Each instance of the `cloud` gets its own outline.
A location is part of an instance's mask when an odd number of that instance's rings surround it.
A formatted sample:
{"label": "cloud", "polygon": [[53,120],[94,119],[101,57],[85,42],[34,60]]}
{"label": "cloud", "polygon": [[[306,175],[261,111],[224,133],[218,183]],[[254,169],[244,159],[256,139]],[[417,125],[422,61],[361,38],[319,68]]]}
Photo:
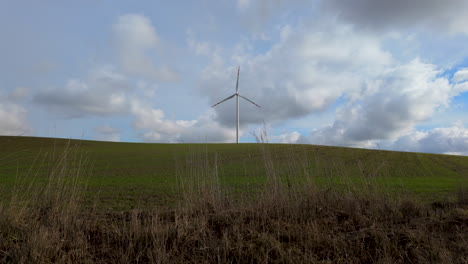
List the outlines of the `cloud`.
{"label": "cloud", "polygon": [[38,92],[33,98],[33,102],[44,106],[49,110],[67,118],[75,118],[89,116],[107,116],[125,114],[129,108],[129,102],[126,93],[131,90],[130,83],[126,77],[117,73],[111,69],[105,67],[91,73],[87,80],[72,79],[62,88],[50,88],[46,90]]}
{"label": "cloud", "polygon": [[283,18],[294,9],[305,9],[312,10],[311,1],[299,0],[237,0],[237,7],[241,16],[241,22],[246,24],[249,28],[251,30],[258,33],[267,23],[276,18]]}
{"label": "cloud", "polygon": [[8,96],[7,99],[13,101],[19,101],[24,99],[30,95],[30,91],[28,88],[22,87],[18,87],[14,89],[13,90]]}
{"label": "cloud", "polygon": [[219,55],[221,51],[221,48],[218,46],[206,41],[201,41],[196,38],[196,35],[193,30],[189,29],[186,33],[186,42],[189,49],[195,53],[195,55],[212,57],[216,56],[220,56]]}
{"label": "cloud", "polygon": [[120,134],[119,130],[115,128],[108,125],[100,125],[95,128],[95,130],[97,134],[97,140],[108,141],[120,142]]}
{"label": "cloud", "polygon": [[158,66],[155,62],[158,58],[157,54],[160,50],[160,38],[155,29],[152,25],[150,19],[143,15],[137,14],[127,14],[119,17],[113,28],[116,44],[119,54],[120,60],[123,70],[127,73],[155,80],[170,81],[176,80],[178,77],[177,73],[170,67],[159,63]]}
{"label": "cloud", "polygon": [[296,131],[292,131],[294,132],[289,132],[278,135],[274,135],[269,137],[270,142],[275,143],[287,143],[289,144],[298,143],[302,137],[300,133]]}
{"label": "cloud", "polygon": [[467,129],[460,125],[456,125],[451,127],[435,128],[426,132],[417,131],[413,131],[410,133],[401,137],[388,147],[394,150],[399,150],[417,152],[440,153],[447,154],[468,155],[468,129]]}
{"label": "cloud", "polygon": [[377,30],[394,30],[405,29],[417,26],[423,26],[430,28],[438,29],[444,32],[468,34],[468,29],[466,25],[468,22],[468,2],[464,0],[446,0],[442,1],[438,0],[395,0],[391,1],[385,0],[358,0],[352,1],[330,0],[322,0],[322,8],[334,14],[340,19],[366,29]]}
{"label": "cloud", "polygon": [[252,1],[250,0],[237,0],[237,7],[242,10],[243,9],[244,9],[250,6],[250,5]]}
{"label": "cloud", "polygon": [[298,0],[291,1],[285,0],[262,0],[258,1],[254,0],[237,0],[237,6],[240,11],[245,12],[250,9],[258,16],[262,18],[266,18],[272,15],[276,11],[280,10],[286,6],[290,5],[295,2],[302,2]]}
{"label": "cloud", "polygon": [[452,80],[458,83],[468,81],[468,68],[461,68],[463,69],[459,69],[454,75]]}
{"label": "cloud", "polygon": [[[331,24],[312,31],[307,29],[284,26],[279,32],[279,41],[263,54],[255,54],[243,53],[232,55],[241,66],[239,86],[240,93],[261,105],[262,109],[258,109],[241,99],[241,125],[244,126],[249,123],[276,122],[281,122],[291,118],[296,118],[325,110],[346,93],[353,95],[360,91],[362,83],[393,64],[393,58],[390,54],[381,49],[379,39],[356,33],[350,27]],[[234,93],[237,67],[228,67],[223,59],[206,67],[202,74],[200,86],[200,91],[213,104]],[[224,125],[232,127],[235,123],[235,101],[228,101],[215,108],[217,121]]]}
{"label": "cloud", "polygon": [[311,132],[308,138],[311,143],[331,145],[367,147],[374,147],[378,140],[389,139],[395,139],[409,131],[419,122],[429,119],[438,108],[448,106],[452,97],[457,95],[460,91],[450,84],[446,78],[439,76],[441,72],[433,65],[424,63],[418,60],[414,60],[409,63],[398,66],[383,73],[377,78],[368,81],[365,86],[364,92],[359,100],[348,102],[337,111],[333,125],[320,129]]}
{"label": "cloud", "polygon": [[226,128],[213,121],[210,115],[205,115],[198,118],[198,120],[173,120],[165,119],[164,111],[147,106],[135,101],[132,106],[132,112],[135,117],[134,126],[137,130],[142,131],[140,135],[142,139],[146,142],[177,143],[183,143],[224,142],[233,142],[235,139],[235,130]]}
{"label": "cloud", "polygon": [[16,93],[20,90],[16,89],[13,92],[6,96],[2,96],[1,90],[0,93],[0,135],[13,135],[11,136],[27,135],[31,133],[31,129],[28,123],[27,118],[27,111],[24,107],[19,104],[12,101],[11,98],[16,98]]}

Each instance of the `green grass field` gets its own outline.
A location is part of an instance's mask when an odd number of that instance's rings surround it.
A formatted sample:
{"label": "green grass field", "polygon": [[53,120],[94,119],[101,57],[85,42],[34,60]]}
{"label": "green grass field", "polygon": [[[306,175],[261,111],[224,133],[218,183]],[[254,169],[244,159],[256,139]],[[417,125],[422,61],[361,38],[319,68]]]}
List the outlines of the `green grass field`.
{"label": "green grass field", "polygon": [[370,184],[374,188],[380,188],[388,193],[403,194],[415,194],[423,200],[434,201],[453,199],[459,186],[468,186],[468,157],[458,156],[383,151],[307,145],[263,144],[166,144],[122,143],[44,138],[1,136],[0,141],[0,189],[4,195],[15,186],[33,181],[38,184],[45,181],[46,176],[65,150],[73,149],[72,155],[82,173],[80,183],[87,187],[87,196],[99,201],[102,206],[119,209],[125,209],[157,205],[169,205],[180,189],[180,181],[192,177],[202,177],[207,174],[215,174],[220,185],[234,194],[254,193],[267,182],[268,174],[275,174],[286,184],[300,184],[306,180],[311,180],[319,186],[336,189],[363,188]]}
{"label": "green grass field", "polygon": [[151,144],[117,143],[26,137],[0,137],[0,263],[468,263],[468,157],[368,150],[307,145],[258,144]]}

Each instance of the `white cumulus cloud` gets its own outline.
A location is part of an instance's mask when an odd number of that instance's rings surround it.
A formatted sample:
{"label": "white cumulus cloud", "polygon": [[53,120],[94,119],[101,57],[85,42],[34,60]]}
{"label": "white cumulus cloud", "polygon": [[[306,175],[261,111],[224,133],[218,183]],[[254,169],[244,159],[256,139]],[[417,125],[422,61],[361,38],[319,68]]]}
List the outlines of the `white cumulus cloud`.
{"label": "white cumulus cloud", "polygon": [[467,129],[460,125],[456,125],[451,127],[435,128],[431,130],[423,132],[419,131],[414,131],[401,137],[390,146],[390,149],[417,152],[441,153],[445,154],[468,155],[468,129]]}
{"label": "white cumulus cloud", "polygon": [[215,122],[210,115],[205,115],[200,117],[196,120],[176,120],[166,119],[164,113],[161,109],[156,109],[136,101],[134,101],[132,105],[132,113],[135,117],[134,126],[137,130],[141,132],[140,137],[146,142],[177,143],[194,143],[217,142],[221,143],[228,142],[233,142],[235,139],[235,130],[224,127]]}
{"label": "white cumulus cloud", "polygon": [[97,140],[106,141],[110,141],[119,142],[120,140],[120,133],[119,129],[117,129],[109,125],[100,125],[96,127],[95,130],[97,134]]}
{"label": "white cumulus cloud", "polygon": [[28,135],[31,130],[29,126],[26,118],[27,112],[25,108],[19,105],[6,102],[0,102],[0,135],[13,135],[11,136]]}
{"label": "white cumulus cloud", "polygon": [[295,131],[291,132],[289,132],[283,133],[279,135],[273,135],[269,137],[270,142],[273,143],[289,143],[287,144],[299,143],[300,140],[302,136],[299,132]]}
{"label": "white cumulus cloud", "polygon": [[170,81],[178,78],[177,73],[170,67],[166,64],[161,63],[158,59],[157,53],[160,45],[160,38],[148,17],[140,14],[127,14],[119,17],[116,23],[114,24],[113,29],[122,67],[125,72],[154,80],[159,80]]}
{"label": "white cumulus cloud", "polygon": [[468,68],[461,68],[463,69],[459,69],[454,75],[452,80],[458,83],[468,81]]}
{"label": "white cumulus cloud", "polygon": [[[285,26],[279,32],[280,40],[263,54],[236,54],[232,57],[240,58],[238,62],[241,66],[239,85],[240,93],[259,104],[263,109],[257,109],[241,99],[241,126],[248,123],[279,122],[292,118],[296,118],[324,110],[345,94],[352,96],[361,90],[363,82],[381,72],[394,63],[392,56],[381,48],[378,39],[369,36],[356,34],[352,28],[333,24],[321,27],[315,30]],[[213,104],[234,93],[237,67],[229,67],[225,65],[225,60],[218,60],[204,69],[200,85],[201,93],[209,98],[209,102]],[[217,120],[224,125],[232,126],[235,122],[235,103],[229,101],[216,107]]]}
{"label": "white cumulus cloud", "polygon": [[17,99],[18,92],[19,94],[21,90],[15,89],[13,92],[7,95],[3,95],[2,91],[0,89],[0,135],[9,135],[14,136],[25,135],[29,135],[31,131],[27,118],[27,112],[26,108],[21,105],[17,102],[13,102],[12,98]]}
{"label": "white cumulus cloud", "polygon": [[433,65],[424,63],[418,60],[414,60],[410,63],[398,66],[383,73],[378,77],[367,82],[363,93],[360,99],[346,104],[337,111],[333,125],[313,131],[308,137],[311,143],[333,145],[369,147],[375,146],[377,140],[390,139],[395,139],[413,129],[416,124],[431,117],[437,109],[448,106],[452,97],[458,94],[459,90],[449,83],[447,79],[439,76],[440,71]]}

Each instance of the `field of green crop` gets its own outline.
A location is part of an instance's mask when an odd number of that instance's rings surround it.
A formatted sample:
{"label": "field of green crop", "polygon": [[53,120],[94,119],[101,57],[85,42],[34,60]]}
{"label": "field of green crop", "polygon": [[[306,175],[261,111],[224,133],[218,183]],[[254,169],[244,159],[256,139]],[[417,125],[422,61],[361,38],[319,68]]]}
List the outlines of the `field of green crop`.
{"label": "field of green crop", "polygon": [[274,174],[287,185],[299,185],[305,181],[310,180],[323,188],[342,189],[372,187],[399,194],[415,194],[422,199],[429,201],[448,200],[453,199],[458,187],[468,185],[468,157],[458,156],[382,151],[308,145],[262,144],[164,144],[120,143],[28,137],[14,137],[0,136],[0,190],[4,196],[17,185],[25,186],[30,183],[41,184],[66,151],[73,170],[79,170],[81,185],[86,186],[86,192],[90,202],[98,201],[100,205],[111,208],[124,209],[157,205],[163,206],[170,205],[173,198],[177,196],[182,182],[190,178],[199,180],[207,175],[214,175],[219,184],[235,195],[243,197],[246,193],[253,194],[263,186],[269,174]]}
{"label": "field of green crop", "polygon": [[27,137],[0,137],[0,263],[468,263],[468,157],[368,150],[307,145],[262,144],[150,144],[118,143]]}

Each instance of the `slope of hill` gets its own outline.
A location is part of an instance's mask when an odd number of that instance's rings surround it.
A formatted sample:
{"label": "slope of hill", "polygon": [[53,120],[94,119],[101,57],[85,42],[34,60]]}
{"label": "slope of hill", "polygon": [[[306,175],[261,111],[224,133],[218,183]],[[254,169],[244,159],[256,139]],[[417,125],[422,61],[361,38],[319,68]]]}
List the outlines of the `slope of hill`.
{"label": "slope of hill", "polygon": [[84,181],[90,193],[100,193],[100,200],[105,203],[131,207],[138,203],[166,203],[166,198],[177,192],[177,182],[188,177],[201,177],[205,174],[215,174],[221,185],[233,190],[249,190],[254,193],[258,186],[263,185],[272,174],[284,181],[300,183],[307,178],[320,185],[326,185],[332,188],[355,188],[369,182],[395,192],[416,193],[421,197],[430,201],[451,199],[459,186],[466,185],[468,177],[468,157],[417,153],[399,152],[307,145],[266,144],[164,144],[126,143],[105,142],[48,138],[1,136],[0,141],[0,185],[3,190],[10,189],[18,179],[26,180],[34,177],[38,180],[45,176],[63,155],[64,151],[73,153],[67,158],[80,159],[80,168],[86,176]]}
{"label": "slope of hill", "polygon": [[26,137],[0,137],[0,263],[323,263],[466,263],[468,259],[468,204],[467,181],[468,157],[382,151],[306,145],[257,144],[150,144],[118,143]]}

